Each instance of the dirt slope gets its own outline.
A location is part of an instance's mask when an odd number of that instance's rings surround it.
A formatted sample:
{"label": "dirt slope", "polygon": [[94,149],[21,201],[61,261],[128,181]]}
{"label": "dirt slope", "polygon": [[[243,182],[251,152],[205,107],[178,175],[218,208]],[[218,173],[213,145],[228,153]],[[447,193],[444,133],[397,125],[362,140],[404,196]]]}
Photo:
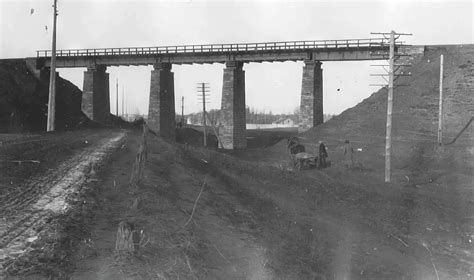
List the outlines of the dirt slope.
{"label": "dirt slope", "polygon": [[[394,93],[392,134],[395,139],[410,139],[414,137],[432,139],[436,140],[439,96],[439,55],[444,54],[444,79],[445,123],[444,128],[447,136],[453,136],[465,125],[474,114],[474,45],[456,45],[454,46],[426,46],[424,54],[416,54],[411,61],[412,67],[406,67],[400,71],[411,72],[411,76],[401,78],[396,81]],[[354,107],[347,110],[320,126],[306,133],[306,137],[313,137],[319,134],[335,134],[339,136],[385,136],[387,93],[387,89],[383,88]],[[472,138],[473,129],[468,130]],[[406,57],[399,62],[406,62]]]}
{"label": "dirt slope", "polygon": [[[28,68],[24,59],[7,59],[5,60],[0,60],[0,132],[23,131],[44,131],[46,127],[47,108],[49,87],[49,74],[39,78],[34,75]],[[74,84],[59,77],[57,79],[57,110],[56,115],[57,119],[56,124],[58,130],[71,129],[87,119],[81,111],[81,104],[82,92]]]}

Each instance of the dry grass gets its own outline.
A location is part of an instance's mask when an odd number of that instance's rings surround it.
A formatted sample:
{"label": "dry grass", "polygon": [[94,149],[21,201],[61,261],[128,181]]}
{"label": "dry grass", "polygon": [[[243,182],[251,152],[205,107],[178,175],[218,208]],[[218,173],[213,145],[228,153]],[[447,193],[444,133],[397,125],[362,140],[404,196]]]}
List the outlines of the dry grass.
{"label": "dry grass", "polygon": [[[192,220],[192,214],[177,208],[173,201],[175,191],[167,180],[168,169],[161,170],[163,176],[157,177],[147,169],[148,165],[156,171],[153,160],[150,163],[149,150],[148,128],[144,127],[137,156],[132,171],[130,186],[130,196],[125,199],[129,205],[122,218],[132,222],[136,225],[135,229],[139,236],[138,249],[134,254],[115,255],[112,266],[131,278],[150,279],[197,279],[202,270],[194,265],[200,253],[197,247],[202,247],[201,242],[195,235],[195,224]],[[172,162],[168,155],[164,155],[166,162]],[[183,226],[187,220],[187,228]],[[196,198],[196,204],[200,200]]]}

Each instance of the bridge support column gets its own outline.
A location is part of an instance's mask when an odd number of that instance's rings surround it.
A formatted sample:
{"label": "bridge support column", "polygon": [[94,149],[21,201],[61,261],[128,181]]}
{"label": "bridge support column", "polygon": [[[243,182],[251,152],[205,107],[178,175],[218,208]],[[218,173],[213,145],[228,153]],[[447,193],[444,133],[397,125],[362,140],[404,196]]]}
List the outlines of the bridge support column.
{"label": "bridge support column", "polygon": [[299,132],[305,131],[313,127],[323,123],[323,77],[321,65],[320,61],[307,60],[303,69],[302,85],[300,109],[299,120]]}
{"label": "bridge support column", "polygon": [[174,73],[170,71],[172,67],[171,63],[155,63],[151,74],[148,122],[149,127],[159,133],[164,138],[175,140],[175,107],[174,84]]}
{"label": "bridge support column", "polygon": [[223,74],[223,86],[221,108],[221,124],[224,125],[219,128],[219,136],[222,143],[219,143],[220,148],[229,149],[235,149],[244,148],[247,146],[246,137],[246,121],[245,98],[245,73],[243,70],[243,63],[241,62],[229,61],[231,62],[226,62],[226,67]]}
{"label": "bridge support column", "polygon": [[97,65],[92,67],[88,67],[84,74],[82,101],[81,107],[83,112],[91,119],[98,122],[106,122],[109,120],[110,108],[109,85],[109,75],[106,71],[106,66]]}

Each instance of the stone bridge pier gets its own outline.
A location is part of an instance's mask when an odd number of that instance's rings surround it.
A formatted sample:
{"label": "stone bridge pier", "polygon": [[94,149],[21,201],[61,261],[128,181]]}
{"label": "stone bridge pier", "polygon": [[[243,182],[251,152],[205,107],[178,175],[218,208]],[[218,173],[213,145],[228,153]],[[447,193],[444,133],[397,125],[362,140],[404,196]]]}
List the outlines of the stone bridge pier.
{"label": "stone bridge pier", "polygon": [[151,129],[159,133],[164,138],[175,140],[175,105],[174,82],[174,73],[171,72],[172,64],[170,63],[156,63],[152,66],[155,68],[151,72],[150,93],[149,102],[148,125]]}
{"label": "stone bridge pier", "polygon": [[87,68],[87,71],[84,72],[83,89],[81,109],[89,118],[95,121],[104,123],[109,120],[110,108],[109,85],[109,75],[106,71],[106,66],[100,65],[95,65]]}
{"label": "stone bridge pier", "polygon": [[323,75],[321,66],[321,62],[312,60],[304,60],[305,66],[303,67],[302,84],[301,97],[299,121],[299,126],[298,131],[303,132],[313,127],[323,123]]}
{"label": "stone bridge pier", "polygon": [[225,66],[223,74],[223,85],[221,107],[221,112],[219,132],[219,136],[220,140],[219,147],[225,149],[239,149],[247,147],[246,136],[246,121],[245,98],[245,73],[243,70],[243,62],[230,61],[225,63]]}

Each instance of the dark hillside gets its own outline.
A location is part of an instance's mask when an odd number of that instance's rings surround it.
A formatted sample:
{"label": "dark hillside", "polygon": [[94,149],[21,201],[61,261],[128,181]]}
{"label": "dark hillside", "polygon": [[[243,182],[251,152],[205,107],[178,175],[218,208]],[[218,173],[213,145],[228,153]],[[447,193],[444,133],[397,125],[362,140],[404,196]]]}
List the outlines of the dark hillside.
{"label": "dark hillside", "polygon": [[[425,53],[414,55],[412,62],[413,66],[405,69],[405,72],[411,72],[412,76],[402,77],[394,83],[396,85],[406,84],[410,85],[395,88],[394,96],[392,134],[394,138],[400,140],[404,139],[409,140],[414,138],[436,140],[437,128],[439,93],[439,60],[440,54],[444,54],[444,67],[445,133],[447,137],[453,137],[470,119],[474,114],[474,46],[469,44],[464,46],[429,46],[425,48]],[[361,136],[374,136],[381,137],[385,136],[387,93],[387,89],[383,88],[366,99],[356,106],[345,111],[326,123],[306,133],[309,137],[319,135],[336,134],[340,136],[354,137]],[[472,137],[473,129],[467,131]]]}
{"label": "dark hillside", "polygon": [[[9,59],[7,60],[0,60],[0,132],[25,132],[44,131],[46,128],[47,108],[49,87],[49,72],[40,78],[29,70],[24,59]],[[57,99],[56,126],[58,130],[64,130],[73,128],[87,120],[81,111],[81,106],[82,92],[74,85],[70,82],[58,76],[57,81]]]}

